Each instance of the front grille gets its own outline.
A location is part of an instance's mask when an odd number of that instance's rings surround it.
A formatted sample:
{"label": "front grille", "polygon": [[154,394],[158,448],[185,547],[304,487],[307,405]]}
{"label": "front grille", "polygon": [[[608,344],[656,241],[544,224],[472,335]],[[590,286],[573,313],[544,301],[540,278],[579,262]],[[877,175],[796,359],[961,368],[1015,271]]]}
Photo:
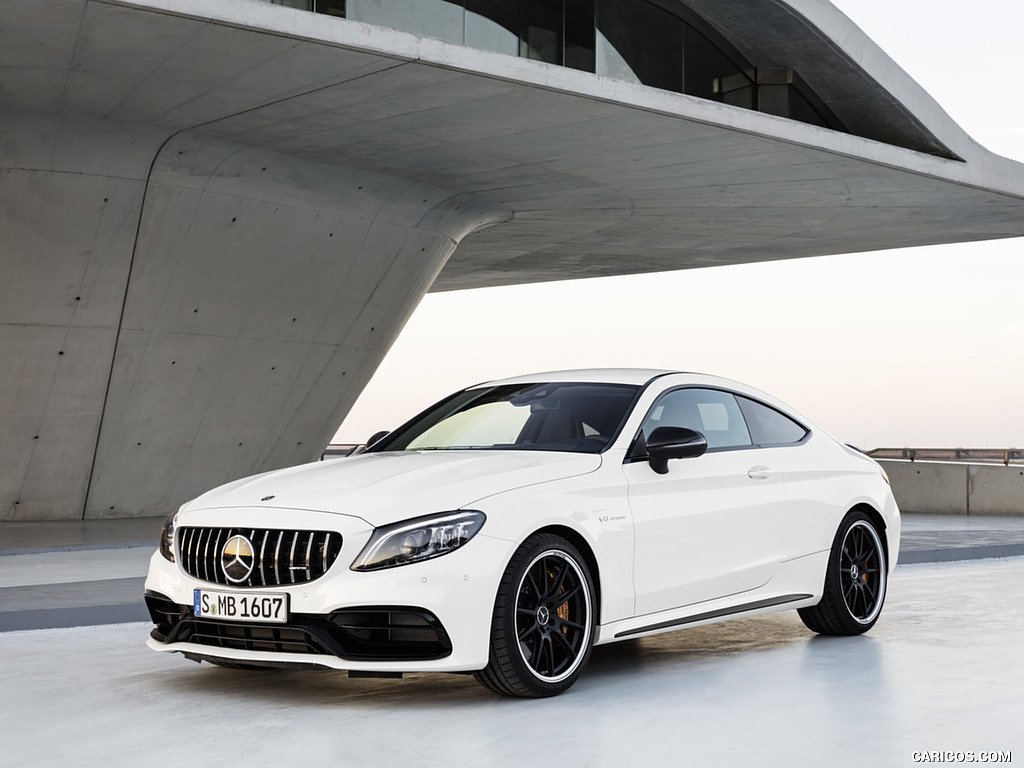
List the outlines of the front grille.
{"label": "front grille", "polygon": [[[335,532],[268,529],[181,527],[178,532],[181,565],[189,575],[201,580],[236,587],[276,586],[306,583],[322,576],[338,558],[342,544],[342,536]],[[229,580],[222,564],[222,548],[233,536],[244,536],[252,546],[251,569],[247,577],[237,580]]]}

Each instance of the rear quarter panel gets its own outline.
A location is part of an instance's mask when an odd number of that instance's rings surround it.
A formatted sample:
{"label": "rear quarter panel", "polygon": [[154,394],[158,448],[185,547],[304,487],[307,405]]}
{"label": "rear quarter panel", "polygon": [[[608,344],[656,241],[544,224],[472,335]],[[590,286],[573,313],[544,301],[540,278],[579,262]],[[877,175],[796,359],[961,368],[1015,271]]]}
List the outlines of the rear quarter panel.
{"label": "rear quarter panel", "polygon": [[829,549],[841,520],[855,506],[865,506],[875,510],[882,517],[889,548],[890,570],[895,564],[900,532],[898,512],[891,490],[879,467],[874,461],[839,444],[826,435],[816,432],[805,445],[782,450],[788,505],[787,525],[784,546],[784,560],[790,560]]}

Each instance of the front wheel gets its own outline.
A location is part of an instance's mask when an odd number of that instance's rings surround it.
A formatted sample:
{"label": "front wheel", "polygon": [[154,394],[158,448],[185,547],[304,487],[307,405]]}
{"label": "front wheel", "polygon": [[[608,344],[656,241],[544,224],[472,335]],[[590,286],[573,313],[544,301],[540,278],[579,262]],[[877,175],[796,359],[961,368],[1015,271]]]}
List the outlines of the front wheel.
{"label": "front wheel", "polygon": [[863,511],[853,510],[846,515],[839,527],[829,557],[822,599],[817,606],[799,609],[798,613],[807,627],[817,633],[829,635],[854,635],[863,633],[875,624],[883,606],[887,584],[887,565],[884,545],[873,521]]}
{"label": "front wheel", "polygon": [[594,630],[594,592],[592,580],[585,561],[574,546],[559,536],[542,533],[529,537],[513,556],[500,582],[492,618],[489,664],[484,669],[474,673],[477,680],[492,691],[505,695],[538,698],[563,693],[578,679],[590,657]]}

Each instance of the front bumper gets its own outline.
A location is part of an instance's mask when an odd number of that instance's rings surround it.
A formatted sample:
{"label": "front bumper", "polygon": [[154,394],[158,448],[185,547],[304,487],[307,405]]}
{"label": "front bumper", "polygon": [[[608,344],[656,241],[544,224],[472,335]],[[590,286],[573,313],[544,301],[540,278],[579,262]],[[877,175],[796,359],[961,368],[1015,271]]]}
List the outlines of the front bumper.
{"label": "front bumper", "polygon": [[292,614],[285,624],[268,624],[213,620],[195,617],[190,606],[179,605],[158,594],[146,594],[146,603],[155,625],[150,638],[164,645],[183,643],[204,647],[195,655],[215,657],[224,649],[281,654],[303,654],[309,656],[334,656],[343,660],[373,662],[432,661],[449,657],[452,651],[451,641],[441,622],[430,612],[410,607],[388,606],[338,610],[327,616]]}
{"label": "front bumper", "polygon": [[[217,620],[193,616],[194,589],[223,590],[223,585],[197,579],[156,552],[151,559],[145,599],[155,626],[147,643],[153,650],[184,653],[191,658],[220,660],[257,665],[300,665],[371,672],[468,671],[482,669],[488,661],[491,618],[500,575],[511,553],[511,543],[479,534],[461,549],[433,560],[379,571],[357,572],[349,568],[372,532],[361,519],[287,509],[289,524],[301,528],[339,530],[345,540],[336,562],[323,576],[307,583],[258,588],[258,592],[288,593],[290,612],[286,624]],[[204,517],[203,525],[230,526],[242,524],[238,509],[229,514]]]}

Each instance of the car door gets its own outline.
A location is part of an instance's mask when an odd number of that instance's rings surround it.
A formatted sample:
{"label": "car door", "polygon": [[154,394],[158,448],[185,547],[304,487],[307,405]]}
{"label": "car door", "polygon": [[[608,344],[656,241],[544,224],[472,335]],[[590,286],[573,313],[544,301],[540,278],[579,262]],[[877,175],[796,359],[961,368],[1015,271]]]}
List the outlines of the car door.
{"label": "car door", "polygon": [[668,474],[657,474],[634,450],[624,467],[635,530],[634,579],[637,615],[649,614],[756,589],[772,578],[781,560],[786,514],[786,499],[782,473],[771,466],[770,451],[755,447],[734,394],[715,389],[679,388],[663,395],[648,414],[638,442],[660,426],[686,427],[701,432],[708,441],[708,452],[697,458],[670,460]]}

